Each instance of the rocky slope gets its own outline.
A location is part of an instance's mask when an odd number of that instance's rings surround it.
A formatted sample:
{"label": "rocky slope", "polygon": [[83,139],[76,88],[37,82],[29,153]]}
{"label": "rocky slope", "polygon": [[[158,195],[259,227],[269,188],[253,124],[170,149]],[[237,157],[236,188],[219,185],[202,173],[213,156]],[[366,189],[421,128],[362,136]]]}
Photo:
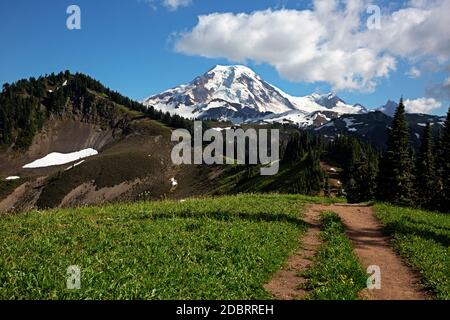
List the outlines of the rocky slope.
{"label": "rocky slope", "polygon": [[[104,202],[183,197],[187,193],[193,195],[204,192],[203,185],[209,181],[193,166],[173,166],[170,157],[173,144],[170,140],[171,128],[162,122],[184,125],[178,118],[167,118],[153,110],[147,110],[141,105],[110,91],[97,82],[83,75],[61,74],[38,79],[24,80],[10,86],[1,93],[0,113],[15,120],[9,124],[2,121],[0,128],[0,136],[5,139],[0,145],[0,213],[29,209],[104,203]],[[95,150],[98,154],[59,165],[48,165],[30,168],[26,165],[55,153],[64,155],[86,149]],[[14,103],[26,95],[30,101],[26,104]],[[32,125],[34,130],[20,126],[22,119]],[[192,182],[195,177],[201,177],[199,185]]]}

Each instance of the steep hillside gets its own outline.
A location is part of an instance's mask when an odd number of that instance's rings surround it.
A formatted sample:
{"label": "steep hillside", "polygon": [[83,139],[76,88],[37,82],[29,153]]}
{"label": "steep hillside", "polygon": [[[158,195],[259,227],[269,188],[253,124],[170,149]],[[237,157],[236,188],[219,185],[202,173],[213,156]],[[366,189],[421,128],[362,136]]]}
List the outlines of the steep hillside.
{"label": "steep hillside", "polygon": [[[62,206],[73,206],[122,200],[157,199],[174,196],[175,191],[180,192],[187,187],[190,193],[204,192],[201,185],[192,186],[190,181],[179,181],[174,189],[172,180],[181,172],[188,177],[201,176],[196,167],[173,167],[170,157],[172,146],[170,139],[171,128],[178,127],[189,129],[192,123],[177,116],[172,116],[145,107],[106,88],[98,82],[84,75],[66,72],[37,79],[23,80],[11,85],[5,85],[0,97],[0,212],[14,211],[37,207],[42,208]],[[96,154],[85,158],[75,158],[70,161],[63,160],[84,150],[93,150]]]}

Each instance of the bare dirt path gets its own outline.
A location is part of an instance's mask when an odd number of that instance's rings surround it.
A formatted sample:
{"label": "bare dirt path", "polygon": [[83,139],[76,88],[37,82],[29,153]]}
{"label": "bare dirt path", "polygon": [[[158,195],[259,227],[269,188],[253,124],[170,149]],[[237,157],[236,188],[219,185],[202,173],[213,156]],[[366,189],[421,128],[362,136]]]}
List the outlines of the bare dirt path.
{"label": "bare dirt path", "polygon": [[374,265],[379,266],[381,271],[381,289],[365,290],[361,293],[361,298],[372,300],[422,300],[430,297],[421,288],[417,274],[407,267],[399,255],[391,248],[388,237],[383,234],[381,224],[375,216],[371,207],[356,205],[337,204],[337,205],[309,205],[305,213],[304,221],[309,225],[309,229],[301,240],[301,246],[294,255],[290,257],[285,267],[276,273],[270,282],[264,287],[277,299],[300,299],[305,296],[306,292],[298,287],[307,280],[297,275],[311,266],[313,257],[321,243],[319,236],[320,229],[319,216],[322,211],[333,211],[340,216],[345,226],[347,235],[352,242],[354,249],[364,268]]}
{"label": "bare dirt path", "polygon": [[284,267],[276,273],[269,283],[264,286],[276,299],[283,300],[291,300],[303,298],[307,292],[299,287],[306,282],[306,279],[300,276],[299,273],[306,270],[311,266],[313,258],[321,243],[319,235],[320,231],[320,215],[321,209],[311,206],[309,206],[305,211],[303,219],[308,226],[308,229],[300,240],[300,247],[289,259]]}
{"label": "bare dirt path", "polygon": [[347,235],[352,242],[356,254],[365,268],[372,265],[379,266],[381,271],[381,289],[370,290],[366,290],[362,293],[365,298],[372,300],[421,300],[429,298],[421,288],[417,274],[408,268],[401,258],[391,247],[389,243],[389,237],[385,236],[382,231],[382,226],[376,217],[371,207],[358,205],[345,205],[341,204],[329,206],[328,210],[337,213],[341,218],[346,228]]}

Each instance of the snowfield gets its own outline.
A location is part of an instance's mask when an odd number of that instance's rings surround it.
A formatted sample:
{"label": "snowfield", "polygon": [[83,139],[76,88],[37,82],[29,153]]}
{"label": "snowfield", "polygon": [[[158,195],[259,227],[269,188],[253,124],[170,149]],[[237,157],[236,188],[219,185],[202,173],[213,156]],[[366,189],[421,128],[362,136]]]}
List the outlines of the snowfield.
{"label": "snowfield", "polygon": [[41,168],[60,165],[66,164],[75,161],[92,156],[97,155],[98,151],[91,148],[90,148],[79,151],[65,154],[56,152],[51,153],[42,158],[36,160],[22,167],[26,169]]}

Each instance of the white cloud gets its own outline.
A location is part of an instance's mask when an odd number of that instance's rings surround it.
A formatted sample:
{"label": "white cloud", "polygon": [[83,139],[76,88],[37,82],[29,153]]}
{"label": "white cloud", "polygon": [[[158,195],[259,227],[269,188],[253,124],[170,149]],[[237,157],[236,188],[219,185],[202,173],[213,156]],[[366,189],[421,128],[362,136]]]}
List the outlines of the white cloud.
{"label": "white cloud", "polygon": [[410,67],[412,68],[408,71],[406,73],[407,76],[413,79],[419,78],[421,76],[421,72],[418,68],[414,67]]}
{"label": "white cloud", "polygon": [[429,114],[433,111],[442,107],[442,103],[438,101],[433,98],[417,98],[419,99],[409,100],[409,99],[404,101],[405,108],[407,113],[424,113]]}
{"label": "white cloud", "polygon": [[367,30],[366,25],[368,0],[351,0],[342,6],[342,1],[336,0],[323,1],[315,0],[313,10],[275,10],[256,11],[248,14],[216,13],[200,16],[197,24],[191,31],[178,34],[175,49],[179,52],[213,58],[226,58],[231,61],[243,63],[250,60],[260,63],[267,63],[275,67],[282,77],[299,82],[316,82],[323,81],[331,84],[334,90],[374,90],[379,80],[386,77],[396,69],[396,60],[400,57],[416,61],[430,56],[442,62],[450,59],[450,35],[448,31],[447,12],[450,12],[450,0],[412,0],[407,7],[381,17],[381,29]]}
{"label": "white cloud", "polygon": [[[174,11],[178,9],[180,7],[184,7],[190,5],[192,2],[192,0],[161,0],[162,4],[170,10]],[[155,1],[156,2],[158,1],[156,0],[140,0],[138,1],[143,1],[149,4],[152,8],[156,9]]]}
{"label": "white cloud", "polygon": [[184,7],[190,5],[192,2],[192,0],[164,0],[163,3],[165,6],[172,10],[175,10],[179,8],[180,7]]}

